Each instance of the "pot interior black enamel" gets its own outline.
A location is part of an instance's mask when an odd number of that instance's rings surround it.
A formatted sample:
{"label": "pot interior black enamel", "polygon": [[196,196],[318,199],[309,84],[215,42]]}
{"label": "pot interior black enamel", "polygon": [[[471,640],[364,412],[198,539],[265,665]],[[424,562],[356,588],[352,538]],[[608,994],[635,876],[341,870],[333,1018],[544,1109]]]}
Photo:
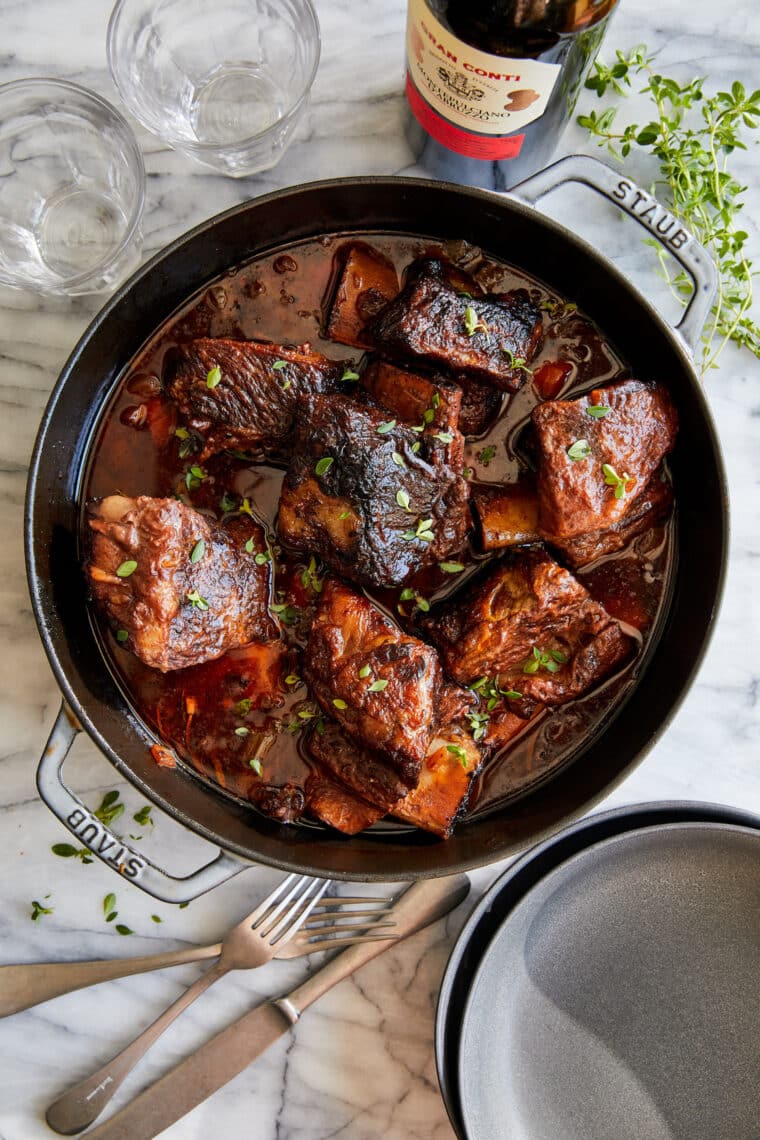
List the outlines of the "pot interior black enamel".
{"label": "pot interior black enamel", "polygon": [[[206,223],[156,257],[106,306],[84,335],[64,369],[44,416],[30,472],[26,526],[28,573],[34,610],[43,641],[63,693],[80,722],[116,767],[148,797],[181,822],[238,856],[286,868],[351,879],[388,879],[450,873],[495,861],[560,826],[595,802],[637,762],[667,724],[688,687],[706,646],[720,594],[727,546],[727,512],[723,471],[711,419],[688,355],[678,337],[640,294],[590,246],[520,202],[451,186],[403,179],[361,179],[316,184],[263,197]],[[463,824],[447,843],[418,832],[367,832],[349,840],[326,830],[283,827],[224,797],[186,771],[159,769],[149,755],[150,735],[128,705],[105,664],[89,616],[78,546],[79,490],[97,420],[123,368],[152,333],[193,293],[224,271],[248,259],[321,234],[370,230],[416,234],[437,239],[464,239],[525,270],[575,302],[596,321],[637,375],[663,379],[670,387],[679,410],[681,434],[671,465],[677,504],[677,563],[668,613],[632,693],[580,755],[553,778],[498,814]]]}

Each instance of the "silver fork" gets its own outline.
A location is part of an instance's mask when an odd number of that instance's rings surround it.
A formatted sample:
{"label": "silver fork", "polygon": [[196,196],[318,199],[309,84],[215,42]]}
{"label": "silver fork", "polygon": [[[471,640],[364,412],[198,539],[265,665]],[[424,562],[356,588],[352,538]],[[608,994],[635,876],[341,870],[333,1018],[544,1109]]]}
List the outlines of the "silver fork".
{"label": "silver fork", "polygon": [[[380,911],[341,911],[342,899],[327,900],[319,918],[321,925],[306,926],[307,921],[330,884],[330,880],[318,880],[310,877],[290,875],[248,916],[228,933],[222,943],[219,960],[178,998],[166,1011],[123,1050],[95,1072],[69,1089],[47,1108],[46,1119],[51,1128],[65,1135],[82,1131],[98,1117],[128,1074],[157,1039],[191,1002],[229,971],[261,966],[274,957],[292,957],[377,936],[371,932],[376,925],[392,925],[379,920]],[[293,942],[300,930],[300,942]],[[343,925],[340,918],[351,919]]]}

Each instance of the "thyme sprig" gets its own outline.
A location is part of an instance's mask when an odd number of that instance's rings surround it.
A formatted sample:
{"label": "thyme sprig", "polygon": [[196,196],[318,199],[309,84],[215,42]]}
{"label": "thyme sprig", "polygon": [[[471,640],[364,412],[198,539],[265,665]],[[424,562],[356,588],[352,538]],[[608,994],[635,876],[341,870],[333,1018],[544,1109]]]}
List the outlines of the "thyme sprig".
{"label": "thyme sprig", "polygon": [[[611,106],[579,116],[578,123],[617,160],[627,158],[634,147],[657,158],[661,174],[654,190],[664,187],[670,211],[684,223],[713,256],[719,269],[718,293],[703,335],[701,373],[715,367],[721,352],[729,340],[760,357],[760,325],[751,316],[754,271],[744,248],[749,236],[738,224],[745,188],[729,170],[729,158],[734,151],[747,149],[742,137],[743,129],[756,130],[760,121],[760,90],[748,94],[741,82],[733,82],[731,90],[705,95],[703,77],[681,83],[656,71],[646,45],[639,45],[626,54],[618,51],[611,67],[597,60],[585,86],[602,98],[610,91],[627,97],[637,77],[646,79],[638,93],[649,95],[654,105],[654,117],[647,124],[630,123],[621,130],[614,127],[619,107]],[[677,268],[663,247],[652,238],[646,241],[657,250],[662,275],[677,298],[685,305],[694,289],[689,277]]]}

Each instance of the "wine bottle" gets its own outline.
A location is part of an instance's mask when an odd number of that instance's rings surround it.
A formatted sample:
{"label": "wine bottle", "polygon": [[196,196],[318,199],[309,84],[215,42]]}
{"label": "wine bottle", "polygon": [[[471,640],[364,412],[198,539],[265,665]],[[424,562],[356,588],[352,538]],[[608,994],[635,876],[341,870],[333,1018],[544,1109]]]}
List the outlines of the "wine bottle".
{"label": "wine bottle", "polygon": [[409,0],[407,27],[407,136],[419,167],[431,176],[461,183],[504,191],[548,162],[566,126],[618,0]]}

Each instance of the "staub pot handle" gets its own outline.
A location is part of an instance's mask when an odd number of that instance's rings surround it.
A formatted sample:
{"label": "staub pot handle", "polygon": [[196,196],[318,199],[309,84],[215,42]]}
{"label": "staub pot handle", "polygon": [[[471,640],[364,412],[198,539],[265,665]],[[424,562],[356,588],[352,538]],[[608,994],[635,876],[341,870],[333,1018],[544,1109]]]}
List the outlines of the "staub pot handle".
{"label": "staub pot handle", "polygon": [[169,903],[179,903],[190,901],[234,876],[249,865],[222,851],[209,863],[186,877],[175,877],[154,864],[106,826],[75,796],[63,781],[61,774],[62,766],[80,729],[76,720],[64,702],[61,708],[40,760],[37,773],[37,785],[40,797],[72,835],[96,857],[156,899]]}
{"label": "staub pot handle", "polygon": [[593,157],[580,155],[571,155],[560,160],[513,187],[510,193],[531,206],[550,191],[568,182],[576,182],[588,186],[607,199],[644,227],[655,240],[677,261],[692,280],[694,289],[681,319],[674,328],[692,356],[694,356],[717,289],[718,277],[716,266],[707,251],[676,217],[655,198],[617,170]]}

